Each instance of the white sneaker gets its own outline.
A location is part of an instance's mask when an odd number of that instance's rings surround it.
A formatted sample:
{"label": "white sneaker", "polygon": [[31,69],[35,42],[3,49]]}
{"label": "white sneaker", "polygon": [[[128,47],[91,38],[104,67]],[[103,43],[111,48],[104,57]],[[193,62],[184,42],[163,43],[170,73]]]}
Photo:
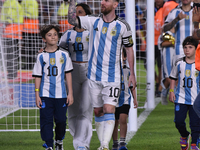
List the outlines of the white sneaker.
{"label": "white sneaker", "polygon": [[97,147],[97,150],[102,150],[102,149],[101,145],[98,149]]}
{"label": "white sneaker", "polygon": [[96,150],[109,150],[108,146],[101,146]]}
{"label": "white sneaker", "polygon": [[56,141],[55,142],[55,150],[64,150],[63,147],[63,141],[62,140],[58,140]]}
{"label": "white sneaker", "polygon": [[86,147],[79,146],[77,150],[89,150],[89,148],[85,146]]}

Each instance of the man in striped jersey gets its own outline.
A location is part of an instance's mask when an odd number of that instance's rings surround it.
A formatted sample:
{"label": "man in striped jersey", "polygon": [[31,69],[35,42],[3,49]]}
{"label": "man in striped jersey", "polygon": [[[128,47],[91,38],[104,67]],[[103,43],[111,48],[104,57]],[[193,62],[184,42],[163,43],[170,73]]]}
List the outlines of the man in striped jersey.
{"label": "man in striped jersey", "polygon": [[175,51],[176,57],[175,59],[179,58],[183,56],[184,56],[183,48],[182,47],[182,43],[184,39],[188,36],[191,36],[193,31],[192,13],[192,8],[191,4],[192,0],[181,0],[182,4],[178,6],[169,13],[165,21],[164,30],[164,32],[171,30],[173,27],[175,30]]}
{"label": "man in striped jersey", "polygon": [[[185,121],[188,111],[190,122],[191,134],[192,139],[191,144],[191,150],[199,150],[196,145],[199,137],[200,131],[200,119],[195,111],[194,112],[193,105],[194,101],[198,94],[200,89],[199,88],[200,75],[198,70],[195,69],[195,54],[198,43],[192,36],[188,36],[183,42],[183,48],[185,56],[177,60],[171,72],[170,77],[171,81],[170,82],[170,89],[169,100],[174,103],[175,103],[175,116],[174,120],[176,127],[178,130],[181,136],[181,142],[180,140],[181,148],[182,150],[186,150],[189,149],[190,135],[190,134],[187,130]],[[174,92],[174,88],[176,83],[176,80],[178,80],[178,84],[176,90],[175,94]]]}
{"label": "man in striped jersey", "polygon": [[132,83],[134,91],[136,84],[134,69],[134,61],[132,33],[130,27],[126,21],[122,19],[115,15],[115,10],[120,0],[101,0],[101,14],[97,16],[82,16],[76,17],[76,7],[75,9],[76,1],[74,0],[70,0],[69,10],[68,15],[68,20],[70,24],[90,30],[89,52],[88,71],[87,76],[89,80],[89,91],[92,101],[94,109],[95,117],[95,123],[98,137],[100,141],[101,145],[99,150],[108,150],[109,143],[111,138],[114,127],[115,121],[115,106],[117,105],[120,92],[120,81],[121,75],[120,71],[121,69],[120,65],[121,61],[121,48],[122,44],[125,46],[127,53],[130,70],[129,87]]}

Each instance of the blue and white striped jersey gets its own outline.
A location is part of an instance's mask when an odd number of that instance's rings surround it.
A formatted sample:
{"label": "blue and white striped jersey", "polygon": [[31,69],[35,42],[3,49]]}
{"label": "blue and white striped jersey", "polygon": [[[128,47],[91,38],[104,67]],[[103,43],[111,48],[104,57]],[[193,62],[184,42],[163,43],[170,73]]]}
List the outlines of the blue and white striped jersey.
{"label": "blue and white striped jersey", "polygon": [[189,12],[185,12],[183,11],[181,6],[177,6],[177,8],[173,9],[168,15],[165,21],[165,24],[170,22],[176,18],[181,11],[182,13],[187,15],[187,17],[183,19],[178,21],[178,22],[175,26],[175,49],[176,55],[180,55],[184,56],[183,47],[182,48],[182,43],[187,36],[191,36],[192,34],[193,29],[192,14],[192,10],[193,10],[191,6],[191,10]]}
{"label": "blue and white striped jersey", "polygon": [[68,48],[69,51],[71,56],[72,61],[88,61],[88,57],[89,41],[89,31],[86,30],[82,32],[78,32],[73,28],[68,30],[62,35],[62,36],[59,43],[59,46],[66,48]]}
{"label": "blue and white striped jersey", "polygon": [[118,17],[117,17],[111,22],[104,22],[103,18],[101,13],[99,16],[80,16],[79,18],[81,27],[89,30],[90,34],[89,39],[90,37],[89,48],[89,52],[88,57],[89,55],[88,70],[88,75],[87,73],[88,78],[94,81],[118,82],[120,83],[120,79],[121,77],[120,73],[121,53],[122,44],[126,47],[131,47],[133,44],[131,28],[130,27],[126,21]]}
{"label": "blue and white striped jersey", "polygon": [[42,53],[38,54],[37,59],[34,66],[32,76],[35,77],[41,77],[40,91],[39,95],[41,96],[39,97],[61,98],[67,98],[66,88],[65,81],[65,73],[71,72],[73,69],[73,68],[70,56],[69,58],[69,53],[63,49],[58,47],[58,48],[55,52],[49,53],[44,50]]}
{"label": "blue and white striped jersey", "polygon": [[172,79],[178,80],[178,83],[175,95],[176,97],[175,103],[179,103],[184,104],[193,105],[194,101],[197,96],[197,95],[199,92],[199,81],[200,83],[199,76],[200,78],[199,70],[198,72],[195,68],[195,63],[189,64],[185,61],[185,57],[178,59],[171,72],[170,77]]}
{"label": "blue and white striped jersey", "polygon": [[130,73],[130,69],[126,66],[124,66],[122,70],[122,74],[121,83],[122,86],[120,87],[122,87],[119,99],[118,105],[115,107],[120,107],[124,104],[129,104],[130,106],[131,96],[131,92],[128,85]]}

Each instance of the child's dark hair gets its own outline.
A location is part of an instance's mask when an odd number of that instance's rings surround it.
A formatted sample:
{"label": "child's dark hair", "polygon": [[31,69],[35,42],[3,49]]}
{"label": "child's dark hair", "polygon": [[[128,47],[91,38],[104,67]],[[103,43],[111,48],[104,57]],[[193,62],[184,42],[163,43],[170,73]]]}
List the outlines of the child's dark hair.
{"label": "child's dark hair", "polygon": [[195,37],[189,36],[185,38],[182,44],[183,48],[185,45],[191,45],[195,46],[195,50],[196,49],[198,45],[198,41],[195,39],[193,38]]}
{"label": "child's dark hair", "polygon": [[59,33],[60,29],[59,26],[55,25],[43,25],[40,29],[40,35],[43,36],[41,37],[45,39],[46,32],[47,34],[51,29],[55,29],[57,32],[59,36]]}
{"label": "child's dark hair", "polygon": [[83,3],[80,3],[76,5],[76,7],[79,6],[81,6],[84,10],[86,14],[87,15],[91,15],[92,13],[91,9],[90,8],[87,4]]}

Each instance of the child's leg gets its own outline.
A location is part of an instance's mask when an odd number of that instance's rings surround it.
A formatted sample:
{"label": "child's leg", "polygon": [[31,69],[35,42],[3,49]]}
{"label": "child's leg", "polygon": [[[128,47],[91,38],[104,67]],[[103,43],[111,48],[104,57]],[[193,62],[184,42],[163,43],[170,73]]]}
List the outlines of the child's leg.
{"label": "child's leg", "polygon": [[120,112],[119,122],[120,124],[120,146],[124,146],[126,145],[125,140],[126,140],[127,128],[127,120],[129,112],[130,106],[131,105],[125,104],[122,106],[121,105]]}
{"label": "child's leg", "polygon": [[55,100],[54,105],[55,103],[55,115],[54,117],[56,125],[55,130],[55,140],[63,140],[65,135],[66,127],[66,113],[67,109],[66,98],[62,98],[64,99]]}
{"label": "child's leg", "polygon": [[175,117],[174,121],[177,129],[178,129],[179,132],[182,137],[188,137],[189,133],[186,128],[186,124],[185,121],[187,114],[188,109],[188,105],[182,104],[175,104]]}
{"label": "child's leg", "polygon": [[193,108],[193,106],[189,106],[189,112],[190,124],[191,132],[192,140],[191,144],[196,144],[198,139],[199,139],[200,131],[200,119],[196,113]]}
{"label": "child's leg", "polygon": [[[120,128],[120,139],[123,138],[125,139],[126,138],[127,128],[127,121],[128,115],[126,114],[120,114],[120,120],[119,118]],[[120,142],[122,142],[121,140]],[[125,142],[124,140],[123,142]]]}
{"label": "child's leg", "polygon": [[42,140],[46,142],[47,147],[53,147],[53,116],[54,108],[53,99],[47,98],[43,98],[41,99],[42,101],[42,108],[40,110],[40,131]]}

